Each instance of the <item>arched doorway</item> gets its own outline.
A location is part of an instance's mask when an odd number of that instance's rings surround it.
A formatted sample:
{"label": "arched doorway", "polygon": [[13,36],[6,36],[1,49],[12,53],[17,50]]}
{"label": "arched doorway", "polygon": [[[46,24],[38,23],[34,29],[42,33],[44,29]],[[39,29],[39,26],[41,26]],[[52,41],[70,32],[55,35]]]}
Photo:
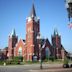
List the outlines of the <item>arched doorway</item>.
{"label": "arched doorway", "polygon": [[49,58],[51,53],[48,47],[46,47],[45,50],[45,56],[47,60]]}

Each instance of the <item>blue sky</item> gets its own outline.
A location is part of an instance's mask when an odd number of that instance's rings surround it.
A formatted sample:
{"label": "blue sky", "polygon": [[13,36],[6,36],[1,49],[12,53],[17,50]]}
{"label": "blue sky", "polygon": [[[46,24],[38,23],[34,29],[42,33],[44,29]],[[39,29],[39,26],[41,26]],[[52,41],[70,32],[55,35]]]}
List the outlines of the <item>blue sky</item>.
{"label": "blue sky", "polygon": [[[40,18],[40,31],[42,36],[49,39],[50,43],[51,41],[51,35],[53,34],[54,30],[54,28],[57,28],[59,33],[61,36],[62,43],[66,50],[70,52],[72,52],[72,37],[71,39],[72,35],[72,30],[68,28],[68,21],[67,12],[65,7],[65,3],[64,0],[34,0],[35,7],[37,16],[41,17]],[[0,48],[4,48],[4,47],[8,46],[8,37],[10,33],[11,33],[14,28],[15,28],[16,32],[17,36],[18,34],[19,40],[20,38],[25,39],[26,31],[26,17],[28,17],[32,7],[33,0],[0,0]]]}

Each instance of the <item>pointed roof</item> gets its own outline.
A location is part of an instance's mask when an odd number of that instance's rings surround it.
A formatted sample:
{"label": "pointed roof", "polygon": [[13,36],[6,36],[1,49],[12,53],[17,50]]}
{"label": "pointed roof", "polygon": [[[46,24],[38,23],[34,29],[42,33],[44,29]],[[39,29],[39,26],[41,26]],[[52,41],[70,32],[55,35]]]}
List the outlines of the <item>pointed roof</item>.
{"label": "pointed roof", "polygon": [[15,30],[16,29],[12,30],[12,32],[10,36],[13,37],[11,36],[16,36],[16,34]]}
{"label": "pointed roof", "polygon": [[58,35],[58,31],[56,27],[54,30],[54,36]]}
{"label": "pointed roof", "polygon": [[14,36],[16,36],[16,33],[14,28],[13,35]]}
{"label": "pointed roof", "polygon": [[35,17],[36,15],[34,4],[35,3],[33,3],[30,15],[30,17]]}

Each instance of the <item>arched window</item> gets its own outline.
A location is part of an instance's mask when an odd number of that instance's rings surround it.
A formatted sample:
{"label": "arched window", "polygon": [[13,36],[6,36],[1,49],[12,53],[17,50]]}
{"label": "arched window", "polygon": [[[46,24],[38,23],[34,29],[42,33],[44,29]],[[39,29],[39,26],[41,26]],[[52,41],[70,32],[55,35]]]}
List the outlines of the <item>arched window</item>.
{"label": "arched window", "polygon": [[46,46],[45,51],[46,58],[50,58],[49,57],[51,53],[48,47],[47,48]]}
{"label": "arched window", "polygon": [[18,51],[18,55],[21,56],[22,56],[22,47],[19,47]]}

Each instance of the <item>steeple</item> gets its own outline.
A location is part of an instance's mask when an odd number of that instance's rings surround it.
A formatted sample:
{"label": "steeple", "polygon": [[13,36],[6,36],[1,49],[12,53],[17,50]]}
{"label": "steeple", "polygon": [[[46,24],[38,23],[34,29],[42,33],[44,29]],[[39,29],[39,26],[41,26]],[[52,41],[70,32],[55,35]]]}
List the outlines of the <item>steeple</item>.
{"label": "steeple", "polygon": [[35,6],[34,8],[34,3],[33,3],[30,15],[30,17],[36,17]]}
{"label": "steeple", "polygon": [[31,11],[28,17],[26,18],[28,22],[32,20],[35,20],[33,21],[37,22],[39,21],[39,17],[36,16],[35,7],[34,8],[34,4],[33,2]]}

